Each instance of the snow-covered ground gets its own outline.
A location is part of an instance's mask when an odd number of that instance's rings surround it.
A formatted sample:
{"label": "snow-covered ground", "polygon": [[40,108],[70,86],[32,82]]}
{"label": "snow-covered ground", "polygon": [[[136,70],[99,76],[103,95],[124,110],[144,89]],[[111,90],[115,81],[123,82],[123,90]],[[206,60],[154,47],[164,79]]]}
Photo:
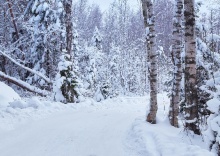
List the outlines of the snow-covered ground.
{"label": "snow-covered ground", "polygon": [[148,97],[120,97],[103,101],[98,103],[89,98],[82,103],[65,105],[60,103],[56,103],[44,100],[40,100],[36,97],[29,99],[18,100],[10,103],[7,107],[0,107],[0,155],[3,156],[211,156],[213,154],[205,150],[206,146],[200,137],[188,135],[181,129],[174,128],[169,125],[166,119],[169,101],[165,94],[160,94],[158,98],[159,102],[158,119],[158,124],[154,125],[145,122],[145,115],[148,108]]}

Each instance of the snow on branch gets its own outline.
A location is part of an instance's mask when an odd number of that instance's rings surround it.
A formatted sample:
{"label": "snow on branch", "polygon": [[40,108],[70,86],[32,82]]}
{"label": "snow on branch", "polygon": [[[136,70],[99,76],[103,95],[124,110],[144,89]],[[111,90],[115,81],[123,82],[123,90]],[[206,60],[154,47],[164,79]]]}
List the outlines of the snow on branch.
{"label": "snow on branch", "polygon": [[44,90],[42,90],[36,87],[32,86],[29,84],[25,82],[15,78],[7,75],[4,73],[0,71],[0,78],[4,79],[24,89],[25,89],[30,92],[40,94],[38,95],[45,96],[49,94],[50,93]]}
{"label": "snow on branch", "polygon": [[51,84],[52,83],[50,79],[41,73],[32,69],[29,68],[19,63],[15,60],[5,53],[1,51],[0,50],[0,54],[2,54],[2,55],[10,60],[17,65],[26,70],[34,74],[35,74],[43,79],[48,83]]}

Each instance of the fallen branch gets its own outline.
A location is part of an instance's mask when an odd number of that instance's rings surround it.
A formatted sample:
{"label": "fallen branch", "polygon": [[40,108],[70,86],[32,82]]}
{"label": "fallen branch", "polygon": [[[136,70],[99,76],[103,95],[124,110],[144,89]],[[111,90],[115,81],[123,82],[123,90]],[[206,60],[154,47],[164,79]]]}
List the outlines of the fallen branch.
{"label": "fallen branch", "polygon": [[42,90],[36,87],[32,86],[29,84],[23,81],[7,75],[4,73],[0,71],[0,78],[4,79],[24,89],[25,89],[30,92],[35,93],[41,96],[46,96],[50,93],[44,90]]}
{"label": "fallen branch", "polygon": [[51,80],[47,77],[41,73],[32,69],[29,68],[19,63],[15,60],[5,53],[1,51],[0,52],[3,56],[7,58],[14,63],[24,69],[32,73],[37,75],[46,81],[47,83],[52,84]]}

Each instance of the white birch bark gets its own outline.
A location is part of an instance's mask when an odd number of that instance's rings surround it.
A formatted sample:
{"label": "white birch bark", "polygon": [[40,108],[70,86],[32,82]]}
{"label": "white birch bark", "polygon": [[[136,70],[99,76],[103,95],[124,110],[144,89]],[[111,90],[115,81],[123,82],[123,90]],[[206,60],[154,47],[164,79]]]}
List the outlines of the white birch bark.
{"label": "white birch bark", "polygon": [[144,22],[147,35],[146,39],[147,45],[147,49],[148,57],[147,55],[148,67],[149,74],[150,88],[150,110],[147,116],[147,122],[154,124],[156,123],[156,115],[158,107],[157,104],[157,54],[155,46],[155,30],[154,26],[155,20],[153,9],[153,4],[151,0],[142,0],[142,9],[144,18]]}
{"label": "white birch bark", "polygon": [[200,134],[200,132],[198,124],[198,101],[197,90],[196,83],[197,85],[197,80],[196,73],[197,75],[196,68],[196,44],[195,23],[195,0],[184,0],[184,4],[185,30],[185,100],[186,104],[185,113],[186,122],[185,125],[187,129],[191,130],[196,134]]}
{"label": "white birch bark", "polygon": [[171,98],[170,104],[169,117],[170,124],[175,127],[178,127],[178,114],[179,110],[180,94],[181,85],[182,73],[181,60],[182,42],[182,24],[183,6],[183,0],[176,0],[176,8],[175,15],[173,21],[173,30],[172,49],[172,54],[174,67],[173,74],[174,78],[173,82]]}

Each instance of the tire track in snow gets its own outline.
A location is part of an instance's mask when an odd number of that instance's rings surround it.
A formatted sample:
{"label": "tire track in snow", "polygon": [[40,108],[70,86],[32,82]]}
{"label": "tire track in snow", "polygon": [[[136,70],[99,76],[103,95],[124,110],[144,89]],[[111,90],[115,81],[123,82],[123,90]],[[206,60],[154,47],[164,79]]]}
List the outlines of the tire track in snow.
{"label": "tire track in snow", "polygon": [[[140,117],[135,120],[127,134],[127,136],[125,140],[125,147],[127,152],[129,156],[161,156],[161,154],[157,146],[158,146],[155,135],[154,133],[145,133],[142,128],[143,122],[147,122],[142,120],[144,119],[144,117]],[[145,126],[147,126],[146,123]]]}

